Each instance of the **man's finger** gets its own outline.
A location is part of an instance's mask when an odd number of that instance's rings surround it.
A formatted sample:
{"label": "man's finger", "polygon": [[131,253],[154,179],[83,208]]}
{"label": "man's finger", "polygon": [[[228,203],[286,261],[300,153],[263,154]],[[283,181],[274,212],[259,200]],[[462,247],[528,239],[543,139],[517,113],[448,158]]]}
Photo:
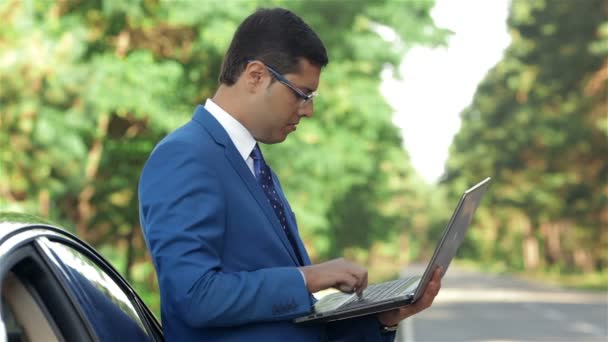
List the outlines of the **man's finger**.
{"label": "man's finger", "polygon": [[352,293],[357,287],[358,279],[353,275],[347,272],[344,272],[341,277],[338,281],[336,286],[340,291],[348,293]]}
{"label": "man's finger", "polygon": [[442,275],[443,271],[443,268],[440,266],[438,266],[435,270],[433,276],[433,278],[440,279]]}
{"label": "man's finger", "polygon": [[366,287],[367,289],[368,283],[368,277],[367,272],[362,282],[361,287],[361,291],[363,291]]}

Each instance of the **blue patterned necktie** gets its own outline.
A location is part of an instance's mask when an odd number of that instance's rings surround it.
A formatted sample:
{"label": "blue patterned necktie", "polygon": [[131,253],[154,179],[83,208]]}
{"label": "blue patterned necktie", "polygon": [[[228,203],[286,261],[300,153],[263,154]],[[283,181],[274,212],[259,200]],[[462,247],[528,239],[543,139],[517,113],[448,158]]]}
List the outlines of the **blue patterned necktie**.
{"label": "blue patterned necktie", "polygon": [[299,252],[294,238],[290,232],[286,218],[283,204],[277,193],[273,183],[271,169],[265,162],[257,143],[251,153],[251,156],[254,162],[254,172],[257,181],[260,185],[276,215],[301,265],[303,265],[302,259]]}

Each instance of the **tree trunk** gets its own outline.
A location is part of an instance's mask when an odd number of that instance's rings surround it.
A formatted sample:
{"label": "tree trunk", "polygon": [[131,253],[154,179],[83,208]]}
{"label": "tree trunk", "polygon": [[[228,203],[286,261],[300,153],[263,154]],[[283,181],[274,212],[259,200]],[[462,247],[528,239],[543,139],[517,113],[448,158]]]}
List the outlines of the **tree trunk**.
{"label": "tree trunk", "polygon": [[136,226],[132,226],[131,230],[126,236],[126,241],[127,247],[126,256],[125,269],[123,273],[127,281],[131,283],[132,282],[131,275],[131,267],[134,262],[135,248],[133,241],[135,234],[135,229],[140,229]]}
{"label": "tree trunk", "polygon": [[88,241],[88,232],[87,228],[94,213],[94,207],[90,202],[95,192],[94,180],[99,168],[99,165],[103,151],[103,143],[107,134],[107,131],[109,123],[109,115],[105,114],[100,116],[97,127],[96,136],[89,151],[85,171],[85,185],[78,197],[78,207],[77,205],[78,216],[76,224],[76,234],[81,238]]}
{"label": "tree trunk", "polygon": [[534,270],[538,268],[540,263],[539,262],[539,250],[538,243],[537,239],[531,236],[529,236],[524,239],[523,243],[524,259],[524,266],[526,270]]}
{"label": "tree trunk", "polygon": [[524,234],[523,245],[523,254],[524,266],[525,270],[534,270],[538,268],[540,263],[539,256],[539,248],[537,239],[533,236],[532,231],[532,226],[529,220],[526,219],[523,224],[524,224],[523,230]]}
{"label": "tree trunk", "polygon": [[580,249],[575,250],[573,256],[575,265],[581,269],[585,272],[590,272],[594,271],[594,268],[593,259],[590,252],[586,250],[582,249],[578,248]]}
{"label": "tree trunk", "polygon": [[562,252],[561,243],[561,237],[563,229],[563,225],[559,223],[547,223],[542,225],[541,231],[545,237],[546,241],[546,248],[545,252],[547,261],[551,264],[555,264],[561,260],[565,260]]}

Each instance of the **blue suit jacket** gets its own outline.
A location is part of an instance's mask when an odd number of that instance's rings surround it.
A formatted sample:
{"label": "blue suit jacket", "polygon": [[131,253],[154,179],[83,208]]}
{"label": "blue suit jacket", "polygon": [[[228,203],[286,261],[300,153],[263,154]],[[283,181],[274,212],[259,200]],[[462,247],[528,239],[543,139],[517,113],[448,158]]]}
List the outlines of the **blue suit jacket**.
{"label": "blue suit jacket", "polygon": [[[299,262],[269,203],[250,170],[223,128],[203,107],[199,105],[192,120],[163,139],[154,149],[142,172],[139,186],[140,218],[144,235],[158,275],[161,297],[161,313],[165,338],[170,341],[269,341],[290,339],[290,341],[315,341],[328,336],[350,339],[349,333],[360,340],[377,340],[381,338],[375,319],[366,318],[353,321],[354,330],[338,325],[294,325],[290,319],[310,312],[313,299],[306,288],[301,274],[297,268]],[[290,229],[305,264],[311,263],[298,234],[294,215],[282,191],[277,178],[273,175],[275,187],[284,203]]]}

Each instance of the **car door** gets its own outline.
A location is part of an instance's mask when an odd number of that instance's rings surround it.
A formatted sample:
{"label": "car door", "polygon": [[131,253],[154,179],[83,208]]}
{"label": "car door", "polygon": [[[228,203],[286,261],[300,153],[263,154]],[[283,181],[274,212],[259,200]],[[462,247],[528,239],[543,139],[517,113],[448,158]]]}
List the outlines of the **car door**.
{"label": "car door", "polygon": [[31,230],[9,236],[0,240],[0,285],[1,289],[0,334],[0,341],[96,341],[88,322],[81,314],[70,298],[70,293],[65,290],[60,281],[49,268],[47,263],[36,246],[35,239],[39,231]]}
{"label": "car door", "polygon": [[59,278],[63,279],[68,290],[73,294],[73,298],[82,314],[89,322],[97,338],[101,341],[159,341],[163,340],[161,328],[156,319],[124,279],[119,275],[117,271],[89,246],[77,240],[60,234],[43,237],[37,239],[38,246]]}

